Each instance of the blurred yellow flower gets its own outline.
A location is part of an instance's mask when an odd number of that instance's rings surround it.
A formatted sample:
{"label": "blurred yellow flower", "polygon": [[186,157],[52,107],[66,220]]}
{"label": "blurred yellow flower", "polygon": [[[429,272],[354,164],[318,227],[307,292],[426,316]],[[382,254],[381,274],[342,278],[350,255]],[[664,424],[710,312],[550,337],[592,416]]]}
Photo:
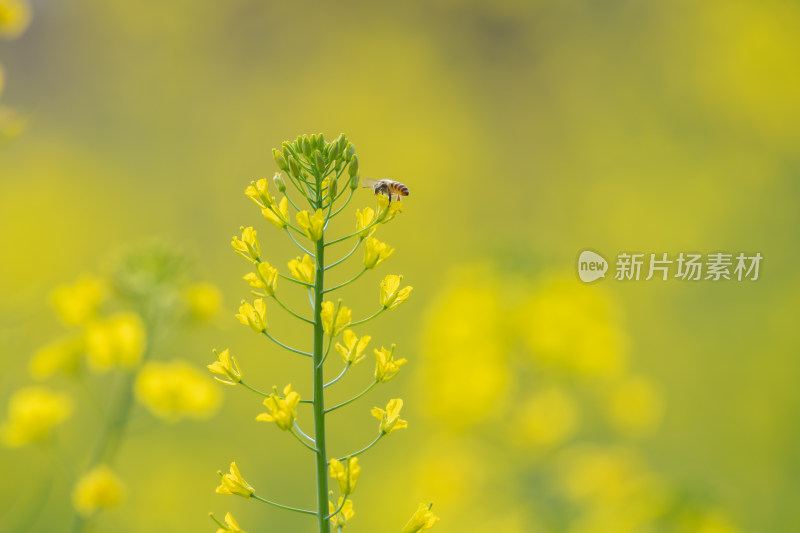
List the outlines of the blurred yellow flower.
{"label": "blurred yellow flower", "polygon": [[597,287],[575,283],[574,279],[550,279],[532,294],[529,301],[518,315],[521,319],[517,324],[534,357],[544,365],[579,375],[608,378],[620,376],[626,367],[627,340],[619,324],[618,312],[609,297]]}
{"label": "blurred yellow flower", "polygon": [[366,240],[365,254],[363,263],[366,268],[372,269],[379,265],[394,252],[394,249],[389,246],[385,243],[381,242],[374,238],[371,237]]}
{"label": "blurred yellow flower", "polygon": [[371,341],[371,336],[366,335],[359,339],[352,330],[349,329],[344,331],[342,339],[345,345],[338,343],[335,346],[336,350],[342,355],[343,362],[355,365],[367,356],[363,353],[367,345]]}
{"label": "blurred yellow flower", "polygon": [[283,197],[277,205],[274,203],[268,208],[262,209],[262,215],[271,223],[280,229],[287,227],[288,215],[288,207],[287,198]]}
{"label": "blurred yellow flower", "polygon": [[407,421],[399,418],[399,414],[403,406],[403,399],[391,399],[388,403],[385,410],[375,407],[371,410],[371,414],[380,421],[379,432],[386,435],[390,434],[395,430],[409,427]]}
{"label": "blurred yellow flower", "polygon": [[374,221],[375,213],[372,208],[367,207],[362,210],[356,210],[356,216],[357,220],[356,229],[357,229],[359,238],[364,239],[372,236],[378,227],[373,226],[371,229],[365,229]]}
{"label": "blurred yellow flower", "polygon": [[99,308],[103,301],[105,291],[103,282],[97,278],[85,276],[80,278],[75,284],[57,287],[52,293],[51,297],[56,313],[63,323],[70,325],[82,325],[95,318]]}
{"label": "blurred yellow flower", "polygon": [[539,390],[529,399],[523,402],[511,426],[514,437],[524,445],[532,445],[542,448],[550,448],[562,443],[573,436],[578,426],[579,418],[579,412],[578,407],[571,397],[562,389],[554,386],[550,386]]}
{"label": "blurred yellow flower", "polygon": [[232,239],[232,246],[237,253],[248,260],[255,262],[260,258],[260,246],[257,237],[257,231],[250,227],[245,228],[241,228],[242,234],[241,239],[235,236]]}
{"label": "blurred yellow flower", "polygon": [[289,261],[288,267],[292,276],[296,279],[303,282],[313,284],[315,280],[315,264],[309,255],[305,254],[302,259],[298,258]]}
{"label": "blurred yellow flower", "polygon": [[114,506],[120,503],[124,499],[125,488],[122,482],[108,466],[101,465],[94,468],[78,480],[72,494],[73,504],[76,510],[85,517],[92,515],[97,510]]}
{"label": "blurred yellow flower", "polygon": [[238,495],[248,499],[255,493],[255,489],[252,487],[243,479],[235,462],[232,462],[230,466],[230,473],[226,474],[219,472],[218,473],[221,477],[221,485],[216,488],[216,493],[223,494]]}
{"label": "blurred yellow flower", "polygon": [[256,182],[252,182],[245,190],[245,194],[249,197],[262,209],[269,208],[274,202],[274,201],[269,192],[267,179],[263,178]]}
{"label": "blurred yellow flower", "polygon": [[428,395],[426,412],[440,423],[459,428],[478,423],[490,417],[501,418],[506,417],[506,406],[514,375],[509,360],[511,336],[510,325],[513,317],[506,308],[503,289],[496,279],[496,275],[486,268],[472,267],[447,274],[449,284],[441,293],[425,318],[426,330],[423,343],[422,374],[425,383],[420,388]]}
{"label": "blurred yellow flower", "polygon": [[213,352],[217,356],[219,360],[214,362],[206,367],[213,373],[227,378],[229,379],[221,379],[215,376],[215,379],[225,384],[234,385],[242,381],[241,372],[235,357],[231,356],[228,349],[226,349],[218,355],[215,349]]}
{"label": "blurred yellow flower", "polygon": [[25,31],[29,24],[31,16],[30,8],[27,2],[23,0],[0,0],[0,37],[8,39],[13,39],[17,37]]}
{"label": "blurred yellow flower", "polygon": [[81,358],[84,352],[84,338],[80,336],[58,340],[50,343],[37,351],[32,357],[29,363],[29,372],[32,378],[39,380],[47,379],[54,374],[59,373],[66,375],[74,375],[79,372],[81,365]]}
{"label": "blurred yellow flower", "polygon": [[341,507],[339,511],[330,518],[332,524],[335,529],[344,528],[349,520],[351,520],[355,514],[353,510],[353,504],[352,500],[344,501],[344,497],[340,497],[336,505],[329,501],[329,513],[333,513]]}
{"label": "blurred yellow flower", "polygon": [[297,415],[296,410],[301,398],[298,392],[292,390],[291,384],[289,384],[283,389],[284,398],[278,396],[277,392],[273,392],[269,397],[264,399],[263,403],[268,409],[270,413],[261,413],[256,417],[256,421],[274,422],[283,430],[290,430]]}
{"label": "blurred yellow flower", "polygon": [[146,341],[145,327],[141,319],[138,315],[128,312],[120,312],[104,320],[93,322],[86,327],[85,334],[86,349],[89,366],[93,371],[103,373],[115,366],[131,369],[138,364],[144,352]]}
{"label": "blurred yellow flower", "polygon": [[254,300],[253,304],[243,301],[239,309],[239,313],[234,316],[244,325],[249,325],[255,331],[259,333],[267,331],[266,306],[264,300],[259,298]]}
{"label": "blurred yellow flower", "polygon": [[612,424],[619,430],[625,433],[638,436],[650,433],[656,429],[660,423],[664,408],[662,399],[655,386],[649,379],[642,377],[629,377],[616,385],[609,396],[607,403],[607,413]]}
{"label": "blurred yellow flower", "polygon": [[325,334],[335,337],[345,328],[351,323],[352,319],[351,311],[348,307],[341,305],[341,300],[336,304],[330,301],[322,302],[321,318]]}
{"label": "blurred yellow flower", "polygon": [[67,394],[58,393],[37,385],[20,389],[11,396],[8,407],[8,419],[0,428],[0,435],[4,444],[10,447],[15,447],[47,439],[50,435],[54,426],[62,422],[71,415],[73,408],[73,402]]}
{"label": "blurred yellow flower", "polygon": [[383,346],[380,350],[375,349],[376,360],[375,379],[380,382],[386,383],[395,376],[399,371],[400,367],[404,365],[407,361],[405,358],[394,361],[393,352],[396,345],[392,345],[390,350],[386,350]]}
{"label": "blurred yellow flower", "polygon": [[217,312],[220,306],[221,296],[221,292],[215,285],[205,282],[191,284],[187,287],[185,293],[189,309],[192,317],[196,320],[201,321],[205,321],[213,317]]}
{"label": "blurred yellow flower", "polygon": [[622,447],[610,447],[606,448],[585,445],[570,448],[561,453],[556,462],[558,482],[566,496],[580,505],[591,505],[608,506],[627,501],[634,497],[640,497],[657,489],[657,482],[635,450]]}
{"label": "blurred yellow flower", "polygon": [[348,457],[345,465],[336,458],[331,459],[329,469],[330,477],[338,482],[339,488],[342,495],[348,495],[353,492],[359,477],[361,468],[358,464],[358,458],[354,457]]}
{"label": "blurred yellow flower", "polygon": [[403,276],[393,275],[387,275],[380,285],[380,302],[382,306],[388,309],[393,309],[399,305],[407,299],[413,287],[409,286],[400,289],[400,283]]}
{"label": "blurred yellow flower", "polygon": [[214,414],[220,403],[220,393],[206,375],[189,362],[178,360],[168,362],[160,362],[152,361],[145,364],[136,378],[135,389],[137,399],[156,416],[172,422],[185,417],[199,419],[205,419]]}
{"label": "blurred yellow flower", "polygon": [[417,510],[404,528],[402,533],[415,533],[432,528],[440,519],[431,512],[432,504],[428,504],[428,505],[421,503]]}
{"label": "blurred yellow flower", "polygon": [[240,527],[238,523],[231,514],[229,511],[224,518],[227,529],[219,528],[216,533],[224,533],[228,532],[233,533],[245,533]]}
{"label": "blurred yellow flower", "polygon": [[299,227],[311,241],[318,241],[322,236],[325,223],[325,215],[321,209],[317,209],[313,215],[310,215],[308,211],[303,210],[296,214],[296,219]]}

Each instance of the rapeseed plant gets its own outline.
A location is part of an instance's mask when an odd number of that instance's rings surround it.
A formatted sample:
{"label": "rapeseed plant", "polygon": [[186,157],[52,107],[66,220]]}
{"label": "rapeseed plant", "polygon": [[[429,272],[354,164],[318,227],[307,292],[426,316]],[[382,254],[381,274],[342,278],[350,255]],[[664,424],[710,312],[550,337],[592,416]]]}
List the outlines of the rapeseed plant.
{"label": "rapeseed plant", "polygon": [[[339,299],[330,298],[331,293],[354,283],[367,271],[380,267],[396,250],[372,236],[379,226],[393,220],[402,210],[402,203],[384,195],[377,195],[377,211],[369,207],[356,210],[355,231],[340,237],[329,238],[329,223],[349,205],[360,183],[359,163],[353,146],[343,134],[329,143],[321,135],[302,135],[272,152],[280,171],[272,178],[282,199],[276,201],[265,178],[251,183],[244,192],[261,211],[266,221],[280,230],[297,246],[302,255],[288,261],[286,273],[279,272],[272,257],[264,257],[262,250],[271,249],[260,245],[258,229],[243,226],[231,242],[234,251],[255,268],[244,277],[256,298],[251,302],[243,300],[236,317],[240,322],[292,354],[307,358],[313,378],[312,392],[296,391],[290,383],[267,394],[250,384],[235,358],[227,349],[215,354],[217,360],[207,366],[219,382],[229,385],[239,385],[262,397],[265,410],[255,420],[275,424],[313,453],[316,473],[316,509],[300,509],[267,499],[244,479],[233,461],[229,473],[222,474],[217,493],[236,495],[302,514],[314,516],[319,533],[341,532],[355,516],[353,498],[361,470],[359,457],[386,436],[409,425],[400,416],[403,400],[391,399],[385,409],[374,407],[371,414],[379,421],[378,436],[362,449],[341,457],[330,454],[327,447],[326,415],[350,404],[397,375],[407,359],[394,357],[395,345],[373,350],[376,360],[374,378],[361,393],[333,406],[326,406],[325,391],[365,358],[371,336],[356,333],[356,328],[405,302],[413,288],[402,285],[402,276],[389,274],[376,288],[377,310],[364,318],[356,319],[357,313]],[[301,350],[279,341],[280,333],[270,329],[267,302],[272,302],[308,327],[310,348]],[[325,284],[325,275],[331,268],[344,264],[364,243],[360,269],[348,281],[332,286]],[[284,285],[294,285],[308,294],[311,311],[310,317],[287,306],[283,299]],[[422,504],[402,531],[409,533],[430,529],[438,520],[427,504]],[[324,365],[333,346],[342,357],[343,367],[336,377],[326,380]],[[334,261],[326,261],[330,246],[347,241],[355,242],[349,251]],[[223,522],[210,515],[220,528],[217,532],[241,530],[229,512]],[[297,413],[300,403],[311,406],[313,431],[301,429],[307,418]],[[335,499],[328,486],[338,486],[339,497]],[[286,192],[290,187],[295,198]]]}
{"label": "rapeseed plant", "polygon": [[[156,361],[157,343],[164,335],[174,333],[180,323],[192,323],[211,318],[219,302],[219,290],[207,283],[189,283],[184,278],[181,258],[172,252],[156,247],[130,253],[124,257],[112,275],[106,278],[83,276],[73,284],[59,287],[52,291],[52,306],[57,317],[67,331],[63,337],[47,344],[33,355],[28,365],[30,377],[39,382],[49,381],[53,384],[24,386],[11,395],[4,422],[0,426],[0,442],[11,448],[37,444],[56,458],[65,457],[59,441],[58,428],[77,412],[88,411],[99,415],[97,434],[84,434],[87,441],[69,446],[87,452],[76,467],[70,461],[53,470],[71,475],[73,516],[71,523],[64,521],[73,533],[79,533],[88,528],[97,512],[120,504],[128,491],[125,481],[114,471],[114,465],[131,418],[136,400],[156,417],[171,422],[184,418],[206,418],[216,411],[222,396],[206,373],[186,361]],[[23,520],[34,519],[48,498],[38,497],[27,505]],[[73,394],[56,389],[70,389],[92,400],[86,407]],[[11,524],[12,530],[27,530],[22,523]],[[102,381],[115,381],[115,387],[110,389],[103,386]]]}

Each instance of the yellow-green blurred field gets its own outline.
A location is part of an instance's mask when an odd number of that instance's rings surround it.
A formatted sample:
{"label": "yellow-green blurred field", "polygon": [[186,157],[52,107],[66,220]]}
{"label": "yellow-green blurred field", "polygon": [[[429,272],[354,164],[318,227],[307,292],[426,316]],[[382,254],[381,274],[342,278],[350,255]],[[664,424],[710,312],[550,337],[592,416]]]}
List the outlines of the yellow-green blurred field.
{"label": "yellow-green blurred field", "polygon": [[[218,311],[208,322],[182,326],[156,347],[153,360],[184,359],[203,371],[217,349],[229,348],[259,387],[309,386],[308,368],[235,320],[241,298],[252,298],[242,277],[250,268],[229,246],[240,226],[254,225],[270,262],[281,268],[298,253],[243,193],[249,182],[277,172],[271,149],[301,134],[323,132],[329,141],[344,131],[356,147],[363,177],[399,179],[412,190],[401,215],[378,232],[397,252],[342,294],[356,315],[372,312],[381,278],[395,272],[415,289],[407,302],[359,330],[373,336],[371,348],[393,343],[408,362],[396,378],[329,419],[330,448],[344,454],[373,440],[376,424],[368,409],[402,397],[408,426],[363,455],[354,517],[345,532],[399,532],[420,502],[432,501],[440,521],[432,531],[527,533],[775,533],[793,531],[800,518],[800,391],[800,277],[797,273],[800,187],[800,6],[792,2],[591,0],[352,2],[30,0],[32,19],[22,35],[0,35],[0,120],[10,121],[0,129],[0,425],[13,391],[37,382],[28,371],[32,354],[67,331],[53,313],[53,290],[87,275],[108,276],[128,250],[149,246],[186,256],[185,279],[213,283],[222,293]],[[240,387],[212,385],[221,403],[204,418],[162,422],[137,404],[114,466],[127,487],[124,501],[91,520],[95,532],[215,531],[207,513],[233,512],[244,531],[252,532],[315,531],[313,519],[213,492],[233,459],[259,494],[299,506],[314,507],[314,463],[309,452],[273,426],[255,422],[262,403]],[[74,396],[75,411],[55,432],[59,452],[39,445],[0,448],[0,532],[69,531],[75,476],[84,469],[99,428],[84,386],[58,377],[46,385]],[[575,275],[576,258],[587,247],[612,258],[618,252],[760,252],[765,259],[756,282],[602,281],[584,286]],[[371,361],[347,375],[331,401],[347,399],[370,380]],[[270,328],[300,343],[302,329],[272,307]],[[358,190],[349,209],[375,205],[370,190]],[[88,377],[102,406],[111,381]]]}

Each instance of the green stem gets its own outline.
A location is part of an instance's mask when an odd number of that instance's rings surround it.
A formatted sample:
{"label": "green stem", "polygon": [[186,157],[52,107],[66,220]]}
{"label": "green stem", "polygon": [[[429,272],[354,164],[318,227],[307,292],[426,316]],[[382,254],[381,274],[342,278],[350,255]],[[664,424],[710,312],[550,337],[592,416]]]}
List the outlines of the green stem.
{"label": "green stem", "polygon": [[363,267],[361,271],[355,276],[351,279],[345,282],[333,287],[324,290],[323,292],[326,293],[342,288],[357,280],[360,277],[367,271],[367,267]]}
{"label": "green stem", "polygon": [[363,238],[360,238],[356,244],[350,252],[341,259],[331,264],[326,267],[326,270],[328,270],[347,260],[358,248],[363,240]]}
{"label": "green stem", "polygon": [[317,452],[316,448],[313,447],[306,442],[296,433],[292,430],[290,430],[290,433],[304,446],[310,450],[316,453]]}
{"label": "green stem", "polygon": [[324,376],[322,362],[324,355],[323,349],[324,332],[321,314],[324,293],[324,255],[325,249],[324,236],[316,242],[316,272],[314,290],[314,344],[313,355],[314,365],[313,370],[315,445],[316,449],[317,505],[318,533],[330,533],[330,522],[325,517],[325,511],[328,507],[328,480],[325,425],[324,390]]}
{"label": "green stem", "polygon": [[266,330],[262,330],[263,335],[264,334],[271,340],[288,351],[309,357],[312,357],[312,354],[293,348],[281,342],[276,339]]}
{"label": "green stem", "polygon": [[315,515],[319,514],[317,512],[298,508],[294,508],[289,506],[284,505],[264,499],[255,494],[252,494],[251,497],[256,500],[283,509],[301,513],[306,514]]}
{"label": "green stem", "polygon": [[326,388],[332,385],[338,381],[343,377],[350,367],[352,363],[348,362],[347,362],[341,373],[335,378],[329,382],[325,384],[323,388]]}
{"label": "green stem", "polygon": [[350,399],[335,406],[325,410],[325,414],[335,410],[345,406],[355,401],[363,396],[369,392],[379,381],[375,381],[363,391],[354,397]]}
{"label": "green stem", "polygon": [[[353,196],[355,190],[350,188],[350,192],[348,198],[342,206],[337,209],[331,216],[332,218],[339,214],[349,203]],[[334,201],[340,197],[338,195]]]}
{"label": "green stem", "polygon": [[384,432],[381,432],[377,438],[364,448],[354,453],[344,457],[337,459],[340,461],[344,461],[350,457],[355,457],[365,452],[375,445],[385,434]]}
{"label": "green stem", "polygon": [[326,516],[326,520],[329,520],[339,512],[344,506],[347,501],[348,497],[348,495],[346,495],[342,498],[342,502],[337,509],[328,515]]}
{"label": "green stem", "polygon": [[355,326],[360,325],[369,321],[375,318],[385,311],[388,307],[381,307],[376,313],[366,318],[359,321],[353,322],[348,326],[351,327],[351,328]]}
{"label": "green stem", "polygon": [[313,288],[315,286],[312,284],[308,283],[282,274],[278,274],[278,276],[289,281],[302,285],[309,288]]}
{"label": "green stem", "polygon": [[299,315],[295,312],[290,309],[284,304],[273,294],[272,297],[282,308],[295,317],[309,324],[313,324],[314,322],[306,318]]}
{"label": "green stem", "polygon": [[287,226],[285,229],[290,238],[298,248],[313,258],[314,254],[310,252],[296,240],[292,234],[286,229],[290,226]]}

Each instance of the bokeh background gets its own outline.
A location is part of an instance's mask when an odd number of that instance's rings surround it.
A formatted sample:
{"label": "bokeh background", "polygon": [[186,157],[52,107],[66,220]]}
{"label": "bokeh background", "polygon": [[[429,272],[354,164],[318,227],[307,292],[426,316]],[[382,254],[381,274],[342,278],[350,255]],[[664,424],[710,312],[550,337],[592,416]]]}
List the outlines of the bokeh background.
{"label": "bokeh background", "polygon": [[[398,377],[331,419],[332,446],[346,454],[372,439],[376,428],[368,408],[402,396],[410,425],[364,456],[351,531],[399,531],[419,502],[434,501],[439,531],[606,533],[666,531],[714,533],[789,531],[800,519],[800,427],[797,245],[800,154],[800,5],[781,1],[474,1],[344,2],[31,0],[33,19],[23,36],[0,42],[5,79],[1,104],[26,120],[24,129],[0,147],[0,401],[30,382],[27,359],[44,343],[63,334],[49,303],[52,289],[86,274],[106,275],[121,249],[154,240],[190,258],[192,276],[216,284],[222,293],[219,315],[207,326],[184,329],[159,347],[154,359],[186,358],[201,368],[212,360],[211,349],[229,347],[257,385],[308,387],[302,363],[268,345],[232,317],[248,290],[241,278],[249,269],[228,244],[240,225],[256,225],[270,261],[281,266],[297,254],[242,193],[250,180],[274,174],[271,148],[302,133],[347,134],[359,153],[363,177],[400,179],[412,189],[401,218],[380,229],[380,237],[398,249],[388,262],[343,294],[359,316],[373,308],[382,275],[399,272],[415,288],[408,302],[360,330],[410,360]],[[261,495],[313,507],[313,460],[292,438],[253,419],[262,409],[257,397],[226,386],[224,401],[212,419],[158,423],[139,405],[116,464],[129,489],[125,503],[96,517],[95,531],[214,531],[206,513],[232,511],[245,531],[313,531],[311,520],[237,498],[214,494],[218,471],[234,460]],[[604,253],[759,252],[765,257],[758,282],[579,282],[575,274],[576,255],[587,247]],[[61,531],[69,519],[72,479],[37,446],[1,450],[0,531]],[[82,466],[97,426],[79,400],[73,417],[58,430],[66,464]],[[367,363],[347,377],[336,397],[360,390],[372,371]],[[296,326],[275,311],[272,328],[297,338]],[[373,205],[369,191],[359,191],[354,206]],[[46,499],[39,490],[53,480]]]}

